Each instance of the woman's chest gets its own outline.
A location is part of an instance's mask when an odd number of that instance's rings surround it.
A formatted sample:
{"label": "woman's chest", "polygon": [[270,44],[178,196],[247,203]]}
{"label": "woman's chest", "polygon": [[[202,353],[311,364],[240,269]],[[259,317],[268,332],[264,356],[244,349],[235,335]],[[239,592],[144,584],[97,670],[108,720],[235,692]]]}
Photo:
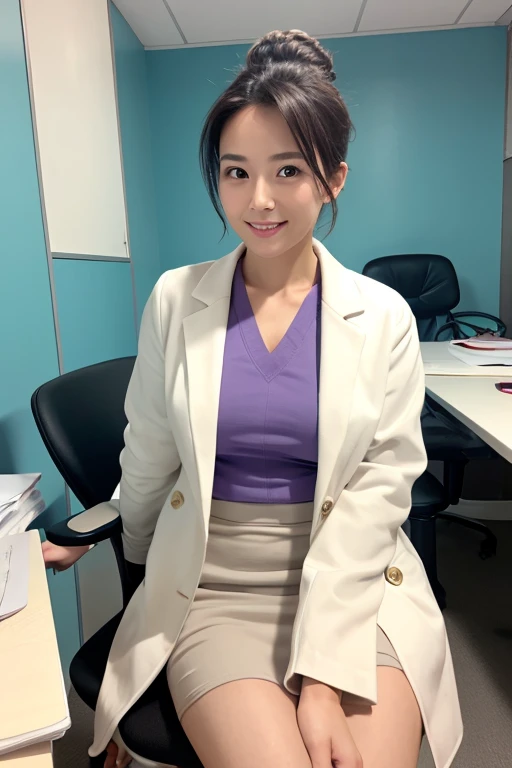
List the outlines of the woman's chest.
{"label": "woman's chest", "polygon": [[265,297],[249,291],[248,296],[252,309],[254,322],[259,332],[262,341],[268,352],[272,353],[286,336],[287,332],[293,327],[294,321],[298,320],[301,308],[307,296],[307,292],[298,293],[288,297]]}

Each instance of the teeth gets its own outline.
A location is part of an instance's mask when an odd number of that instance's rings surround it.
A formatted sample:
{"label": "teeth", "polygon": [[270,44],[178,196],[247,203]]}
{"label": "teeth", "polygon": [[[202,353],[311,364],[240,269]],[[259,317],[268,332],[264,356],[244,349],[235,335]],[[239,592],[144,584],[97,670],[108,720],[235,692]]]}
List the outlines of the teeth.
{"label": "teeth", "polygon": [[251,226],[259,230],[269,230],[277,228],[278,225],[279,227],[279,224],[267,225],[263,225],[251,224]]}

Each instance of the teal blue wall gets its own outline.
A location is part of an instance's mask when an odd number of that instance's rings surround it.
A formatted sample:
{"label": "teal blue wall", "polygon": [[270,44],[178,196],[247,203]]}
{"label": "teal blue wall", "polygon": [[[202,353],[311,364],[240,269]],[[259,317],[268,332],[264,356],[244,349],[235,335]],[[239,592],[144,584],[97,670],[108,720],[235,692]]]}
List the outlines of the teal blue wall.
{"label": "teal blue wall", "polygon": [[69,371],[109,359],[136,354],[136,332],[134,315],[131,270],[128,262],[106,262],[79,260],[54,259],[53,263],[64,371]]}
{"label": "teal blue wall", "polygon": [[[41,490],[49,507],[38,524],[55,522],[66,515],[63,481],[53,465],[40,439],[30,412],[30,396],[40,384],[59,375],[49,278],[36,168],[24,51],[18,0],[3,0],[0,9],[0,100],[1,108],[0,131],[0,275],[0,339],[1,361],[0,390],[0,473],[42,472]],[[79,642],[74,569],[55,576],[49,571],[48,577],[62,660],[66,670]]]}
{"label": "teal blue wall", "polygon": [[[461,283],[462,307],[494,312],[498,310],[506,53],[506,31],[505,27],[348,38],[323,41],[334,53],[338,85],[347,102],[358,134],[349,151],[350,177],[341,201],[338,227],[325,243],[341,262],[359,271],[369,259],[391,253],[428,252],[446,254],[454,263]],[[201,123],[211,103],[233,78],[235,69],[243,62],[246,45],[146,52],[161,260],[163,269],[221,256],[237,242],[232,236],[219,243],[222,229],[204,192],[198,168],[197,151]]]}
{"label": "teal blue wall", "polygon": [[[0,473],[42,472],[41,489],[49,508],[33,527],[42,528],[66,516],[65,487],[38,435],[30,410],[30,395],[41,384],[59,374],[49,275],[39,193],[22,30],[18,0],[4,0],[0,6],[0,100],[2,116],[0,122],[0,242],[0,348],[2,352],[2,374],[0,378]],[[136,322],[131,268],[129,263],[70,260],[53,260],[53,269],[64,372],[109,358],[133,354],[136,350]],[[145,61],[143,48],[115,9],[113,19],[124,162],[132,252],[139,315],[160,270],[150,155],[149,121],[145,90]],[[66,676],[70,660],[79,646],[79,628],[76,595],[75,573],[73,569],[55,576],[49,570],[48,577],[62,661]]]}
{"label": "teal blue wall", "polygon": [[152,162],[145,52],[139,40],[115,6],[111,4],[111,19],[113,31],[118,100],[130,238],[130,248],[135,277],[137,309],[139,319],[148,296],[161,273],[156,214],[156,205]]}

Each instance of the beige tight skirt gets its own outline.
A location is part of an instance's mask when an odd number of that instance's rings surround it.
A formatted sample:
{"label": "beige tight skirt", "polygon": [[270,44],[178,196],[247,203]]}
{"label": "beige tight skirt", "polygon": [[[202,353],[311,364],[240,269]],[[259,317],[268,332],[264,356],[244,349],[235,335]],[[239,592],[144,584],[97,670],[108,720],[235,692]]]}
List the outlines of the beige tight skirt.
{"label": "beige tight skirt", "polygon": [[[199,586],[190,612],[168,663],[167,676],[170,690],[179,719],[196,700],[209,691],[225,683],[241,679],[254,678],[271,681],[283,687],[284,676],[288,665],[293,624],[297,608],[302,565],[308,550],[313,507],[312,503],[283,505],[246,504],[213,500],[212,505],[206,559]],[[378,628],[376,665],[402,668],[388,637]],[[344,693],[344,702],[357,697]]]}

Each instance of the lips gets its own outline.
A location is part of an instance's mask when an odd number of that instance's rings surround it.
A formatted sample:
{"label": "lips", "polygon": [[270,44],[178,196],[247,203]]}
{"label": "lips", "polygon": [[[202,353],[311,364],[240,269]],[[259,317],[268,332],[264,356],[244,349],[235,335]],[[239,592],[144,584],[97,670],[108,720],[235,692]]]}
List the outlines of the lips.
{"label": "lips", "polygon": [[278,226],[284,222],[270,222],[264,223],[252,222],[248,222],[250,226],[259,230],[260,231],[262,231],[276,228]]}
{"label": "lips", "polygon": [[286,221],[282,222],[246,222],[252,233],[258,237],[263,238],[271,237],[281,231],[287,223]]}

